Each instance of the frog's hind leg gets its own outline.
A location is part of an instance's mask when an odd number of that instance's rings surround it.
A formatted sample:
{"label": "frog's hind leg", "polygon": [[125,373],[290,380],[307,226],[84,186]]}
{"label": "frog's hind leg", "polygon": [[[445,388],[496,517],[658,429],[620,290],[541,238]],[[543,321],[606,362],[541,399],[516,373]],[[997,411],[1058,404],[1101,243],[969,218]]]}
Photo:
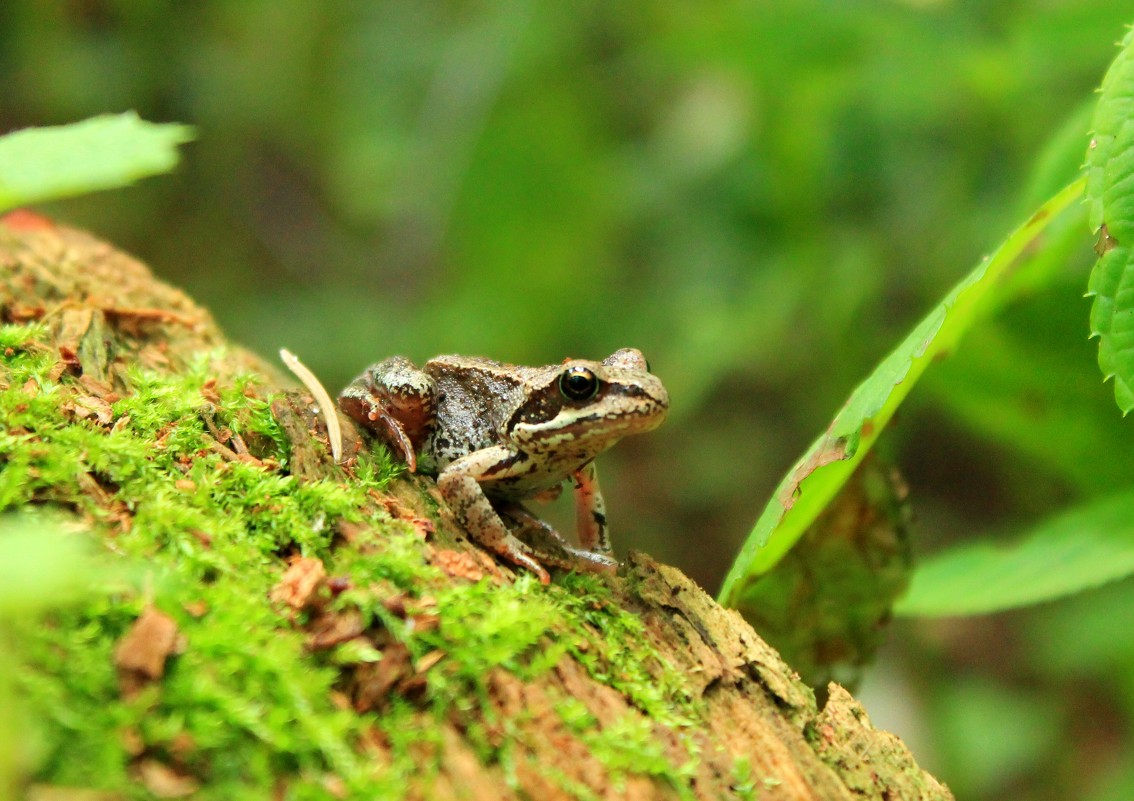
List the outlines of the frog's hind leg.
{"label": "frog's hind leg", "polygon": [[609,537],[604,500],[598,480],[596,468],[593,461],[588,463],[574,473],[577,535],[583,549],[610,557],[613,552]]}
{"label": "frog's hind leg", "polygon": [[520,537],[531,546],[542,562],[568,569],[584,568],[593,571],[614,572],[619,564],[608,554],[577,548],[568,543],[556,529],[533,514],[518,502],[499,506],[499,513],[503,520],[511,526],[516,536]]}
{"label": "frog's hind leg", "polygon": [[391,446],[399,450],[411,473],[416,471],[416,452],[424,440],[432,424],[434,386],[431,378],[403,357],[391,357],[369,368],[350,383],[339,396],[339,407],[350,417],[367,428],[377,433]]}
{"label": "frog's hind leg", "polygon": [[472,475],[462,472],[462,463],[467,463],[479,454],[474,453],[457,461],[438,476],[438,487],[458,522],[463,526],[475,542],[513,563],[524,567],[536,574],[542,584],[549,584],[550,575],[540,563],[534,550],[511,533]]}

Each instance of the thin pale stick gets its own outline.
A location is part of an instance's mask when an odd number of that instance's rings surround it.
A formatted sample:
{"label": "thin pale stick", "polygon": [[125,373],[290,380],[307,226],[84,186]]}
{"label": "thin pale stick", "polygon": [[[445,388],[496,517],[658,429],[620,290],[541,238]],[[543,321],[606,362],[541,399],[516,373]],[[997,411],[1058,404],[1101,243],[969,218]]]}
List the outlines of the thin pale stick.
{"label": "thin pale stick", "polygon": [[288,368],[304,385],[312,394],[324,417],[334,461],[337,465],[341,461],[342,451],[342,435],[336,407],[331,398],[314,374],[293,354],[285,348],[280,348],[280,358]]}

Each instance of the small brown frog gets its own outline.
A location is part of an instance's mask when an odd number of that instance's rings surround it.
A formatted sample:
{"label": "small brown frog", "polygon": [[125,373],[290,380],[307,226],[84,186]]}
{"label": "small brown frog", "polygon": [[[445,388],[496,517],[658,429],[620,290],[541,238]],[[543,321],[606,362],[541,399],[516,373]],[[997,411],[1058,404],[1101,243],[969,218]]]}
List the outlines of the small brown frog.
{"label": "small brown frog", "polygon": [[[429,360],[421,370],[403,357],[391,357],[367,369],[342,392],[338,402],[345,413],[380,436],[404,458],[410,470],[435,475],[439,489],[455,517],[476,542],[513,563],[530,569],[545,585],[550,579],[541,562],[569,567],[571,558],[594,568],[611,569],[616,566],[608,536],[605,510],[593,459],[626,435],[652,430],[662,423],[668,408],[667,392],[638,349],[622,349],[600,362],[570,359],[559,365],[528,368],[476,357],[442,356]],[[520,501],[537,497],[554,497],[568,478],[574,480],[577,532],[582,550],[571,547],[552,528],[525,509]],[[514,531],[553,543],[545,548],[519,540]]]}

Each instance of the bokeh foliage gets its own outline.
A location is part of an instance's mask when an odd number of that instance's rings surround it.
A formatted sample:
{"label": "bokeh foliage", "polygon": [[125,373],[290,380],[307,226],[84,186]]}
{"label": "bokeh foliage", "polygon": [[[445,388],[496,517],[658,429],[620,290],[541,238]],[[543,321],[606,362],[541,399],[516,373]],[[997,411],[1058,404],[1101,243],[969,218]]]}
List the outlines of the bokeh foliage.
{"label": "bokeh foliage", "polygon": [[[964,273],[1034,206],[1073,177],[1083,161],[1092,97],[1131,12],[1118,0],[698,3],[425,4],[400,0],[378,4],[204,0],[193,4],[5,0],[0,13],[0,131],[135,108],[145,119],[192,123],[200,134],[175,177],[57,206],[53,212],[129,247],[213,309],[231,335],[267,354],[287,344],[333,387],[381,355],[469,352],[529,363],[606,354],[626,344],[644,349],[674,398],[673,419],[660,431],[603,458],[617,547],[642,546],[714,587],[777,481],[862,377]],[[1060,509],[1128,486],[1133,436],[1098,377],[1082,294],[1093,255],[1086,229],[1066,232],[1066,258],[1050,261],[1055,287],[1006,307],[927,377],[883,443],[908,476],[922,549],[974,535],[1012,534]],[[1134,794],[1131,748],[1134,695],[1128,638],[1113,629],[1134,604],[1134,587],[1127,581],[1052,607],[961,624],[903,625],[884,673],[918,677],[886,685],[879,698],[920,696],[921,722],[894,713],[891,726],[912,737],[936,720],[918,757],[968,798],[1117,798]],[[1058,737],[1015,737],[1038,728],[1023,711],[1040,709]]]}

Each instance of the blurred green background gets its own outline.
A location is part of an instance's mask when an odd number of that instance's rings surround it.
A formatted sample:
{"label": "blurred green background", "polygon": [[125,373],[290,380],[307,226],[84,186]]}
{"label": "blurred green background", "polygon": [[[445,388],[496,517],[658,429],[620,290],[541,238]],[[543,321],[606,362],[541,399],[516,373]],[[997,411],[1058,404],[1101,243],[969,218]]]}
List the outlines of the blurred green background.
{"label": "blurred green background", "polygon": [[[135,108],[147,120],[191,122],[199,132],[176,175],[47,209],[130,250],[211,309],[230,335],[269,357],[287,345],[335,390],[370,362],[396,352],[418,360],[449,351],[538,364],[641,347],[672,393],[672,418],[659,432],[624,444],[600,460],[618,550],[636,546],[680,566],[713,592],[772,488],[856,384],[925,311],[1044,196],[1075,175],[1086,145],[1090,103],[1132,12],[1119,0],[654,2],[330,3],[266,0],[174,2],[4,0],[0,5],[0,131]],[[876,722],[907,737],[919,759],[966,799],[1133,798],[1134,586],[1126,582],[1037,610],[948,623],[902,623],[863,693]],[[1054,287],[1007,310],[921,385],[883,444],[910,482],[920,550],[968,536],[1006,534],[1078,500],[1128,484],[1133,442],[1095,368],[1083,293],[1092,256],[1085,226]]]}

